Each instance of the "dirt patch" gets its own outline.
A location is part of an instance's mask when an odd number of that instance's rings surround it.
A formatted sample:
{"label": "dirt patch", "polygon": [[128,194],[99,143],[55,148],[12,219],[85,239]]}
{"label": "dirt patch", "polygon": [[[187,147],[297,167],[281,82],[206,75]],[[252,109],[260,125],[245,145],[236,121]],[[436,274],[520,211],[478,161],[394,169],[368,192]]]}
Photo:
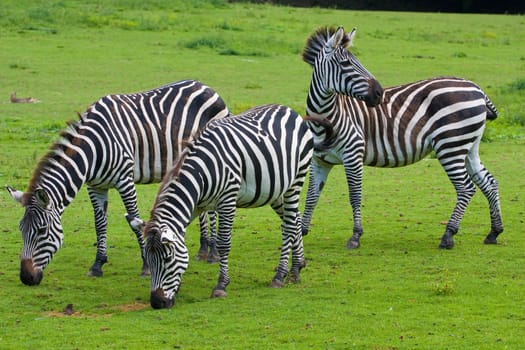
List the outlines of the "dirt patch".
{"label": "dirt patch", "polygon": [[149,303],[137,302],[132,303],[112,306],[108,306],[106,310],[110,312],[106,313],[99,314],[95,313],[88,313],[80,311],[75,311],[71,313],[67,313],[63,311],[49,311],[45,313],[45,316],[50,317],[60,318],[64,317],[85,318],[103,318],[110,317],[116,312],[126,312],[137,311],[149,308],[150,307]]}

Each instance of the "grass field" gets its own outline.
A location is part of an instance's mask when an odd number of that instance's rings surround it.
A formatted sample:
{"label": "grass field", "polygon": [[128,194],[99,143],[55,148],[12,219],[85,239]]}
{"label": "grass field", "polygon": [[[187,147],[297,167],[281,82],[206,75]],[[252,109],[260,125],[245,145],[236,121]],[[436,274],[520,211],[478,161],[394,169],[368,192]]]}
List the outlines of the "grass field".
{"label": "grass field", "polygon": [[[133,349],[137,348],[174,349],[518,349],[525,348],[525,180],[525,108],[525,37],[523,16],[340,11],[333,9],[306,9],[246,4],[229,4],[219,0],[183,2],[125,0],[105,2],[47,1],[5,1],[0,11],[0,182],[25,190],[34,166],[67,122],[104,94],[145,90],[184,78],[199,79],[216,89],[235,113],[260,103],[283,103],[303,114],[311,70],[299,57],[306,39],[318,26],[343,24],[347,30],[358,27],[354,52],[385,87],[440,75],[455,75],[475,80],[489,95],[500,111],[500,118],[490,123],[480,153],[485,165],[499,181],[505,230],[496,247],[481,244],[490,226],[487,202],[478,191],[468,208],[453,250],[443,251],[436,249],[455,201],[454,190],[436,160],[430,158],[409,167],[394,169],[365,168],[363,222],[365,232],[360,250],[350,251],[343,248],[351,233],[351,215],[342,168],[335,169],[329,178],[304,243],[307,260],[301,283],[278,290],[267,288],[279,258],[280,221],[269,208],[240,210],[236,218],[230,264],[231,281],[226,299],[209,299],[219,267],[192,260],[173,309],[156,311],[149,306],[149,278],[140,278],[140,257],[135,239],[123,217],[124,209],[116,193],[110,195],[108,239],[110,260],[101,279],[85,276],[95,257],[93,220],[87,192],[83,189],[63,214],[65,243],[45,271],[41,286],[23,286],[18,277],[22,244],[18,224],[24,212],[4,191],[0,193],[0,218],[4,243],[0,245],[0,349]],[[138,186],[140,211],[146,219],[159,185]],[[198,248],[197,223],[192,223],[186,236],[191,255],[195,256]],[[11,104],[8,97],[12,92],[42,100],[35,104]],[[74,314],[66,317],[62,311],[67,304],[73,304]]]}

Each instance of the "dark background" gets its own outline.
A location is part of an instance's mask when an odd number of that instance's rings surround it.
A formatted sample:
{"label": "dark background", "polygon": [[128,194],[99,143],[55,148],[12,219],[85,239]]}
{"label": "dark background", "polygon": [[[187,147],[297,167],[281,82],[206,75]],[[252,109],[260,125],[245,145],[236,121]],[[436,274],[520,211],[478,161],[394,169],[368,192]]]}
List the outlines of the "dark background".
{"label": "dark background", "polygon": [[[303,7],[318,7],[344,9],[365,10],[400,11],[439,12],[469,13],[520,14],[525,13],[525,0],[439,0],[435,1],[407,0],[303,0],[256,0],[250,2],[263,3],[268,3],[285,5]],[[229,0],[235,2],[235,0]]]}

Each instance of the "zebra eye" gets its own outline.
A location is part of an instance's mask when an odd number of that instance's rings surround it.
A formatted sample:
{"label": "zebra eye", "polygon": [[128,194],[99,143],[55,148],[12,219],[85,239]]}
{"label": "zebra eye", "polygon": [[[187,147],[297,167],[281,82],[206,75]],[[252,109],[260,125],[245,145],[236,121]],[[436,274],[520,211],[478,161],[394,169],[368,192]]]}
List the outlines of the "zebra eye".
{"label": "zebra eye", "polygon": [[47,228],[48,227],[44,226],[37,229],[37,231],[38,235],[46,235],[47,233]]}
{"label": "zebra eye", "polygon": [[174,256],[174,249],[170,246],[172,245],[167,246],[169,247],[167,252],[164,258],[164,261],[167,262],[171,261],[173,256]]}

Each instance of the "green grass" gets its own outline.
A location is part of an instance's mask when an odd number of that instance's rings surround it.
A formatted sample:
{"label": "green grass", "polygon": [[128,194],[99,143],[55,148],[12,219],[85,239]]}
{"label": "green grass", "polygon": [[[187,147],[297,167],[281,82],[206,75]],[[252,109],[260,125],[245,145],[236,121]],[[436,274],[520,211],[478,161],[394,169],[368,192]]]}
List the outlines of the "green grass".
{"label": "green grass", "polygon": [[[456,75],[474,80],[487,92],[500,111],[500,117],[487,125],[486,142],[481,145],[481,159],[500,183],[505,230],[498,246],[486,246],[481,243],[490,226],[486,200],[477,192],[468,209],[451,252],[436,249],[455,200],[453,188],[435,159],[428,159],[409,167],[394,169],[365,168],[362,248],[352,252],[343,248],[351,232],[351,216],[342,168],[334,168],[313,219],[311,233],[304,239],[308,265],[299,284],[276,290],[268,288],[280,251],[279,219],[268,208],[240,210],[236,219],[230,263],[232,281],[226,299],[210,300],[219,267],[192,260],[173,310],[154,311],[149,307],[149,279],[139,277],[141,263],[134,237],[123,217],[124,209],[116,193],[111,193],[109,211],[109,260],[103,278],[95,279],[85,276],[95,256],[93,219],[87,193],[83,189],[63,214],[65,243],[46,270],[41,286],[25,287],[18,279],[21,242],[18,223],[24,211],[3,191],[0,195],[0,219],[4,241],[0,246],[0,349],[164,348],[169,349],[325,348],[330,349],[517,349],[525,347],[525,254],[525,187],[523,85],[525,66],[523,16],[338,11],[331,9],[305,9],[213,1],[181,2],[124,0],[99,3],[64,1],[6,1],[0,10],[0,182],[24,190],[37,162],[70,118],[107,93],[140,91],[185,78],[199,79],[216,89],[235,113],[260,103],[284,103],[303,114],[311,70],[299,57],[305,40],[318,26],[343,24],[347,30],[358,27],[354,51],[385,87],[440,75]],[[140,210],[146,218],[159,185],[139,186]],[[12,92],[41,99],[39,104],[9,104],[9,96]],[[197,224],[191,224],[187,236],[190,253],[196,255],[198,244]],[[76,313],[66,317],[61,310],[71,302]]]}

